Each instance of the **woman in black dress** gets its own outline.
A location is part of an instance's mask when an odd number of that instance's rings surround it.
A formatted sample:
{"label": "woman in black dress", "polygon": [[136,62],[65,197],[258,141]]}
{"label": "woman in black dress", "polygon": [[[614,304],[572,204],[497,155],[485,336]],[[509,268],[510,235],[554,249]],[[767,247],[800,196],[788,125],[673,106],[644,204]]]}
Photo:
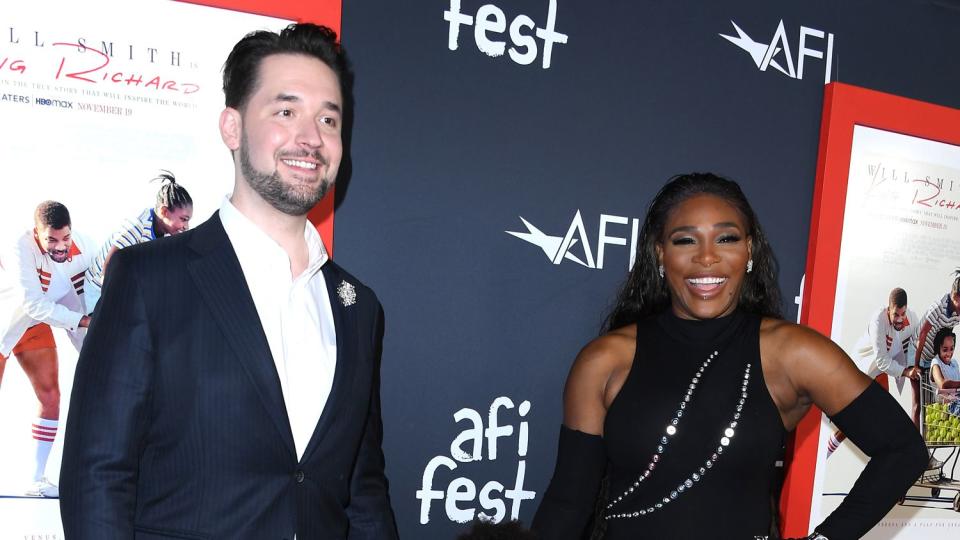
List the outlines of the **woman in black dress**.
{"label": "woman in black dress", "polygon": [[[555,473],[532,525],[544,540],[584,538],[599,524],[608,540],[712,538],[731,540],[769,538],[773,516],[777,468],[785,438],[813,404],[823,410],[872,459],[844,501],[809,538],[858,539],[880,520],[920,474],[927,459],[921,436],[893,398],[860,372],[840,348],[817,332],[782,320],[775,259],[754,214],[737,183],[710,174],[690,174],[672,178],[654,198],[641,231],[636,263],[600,336],[578,353],[564,389],[564,417]],[[607,479],[601,505],[595,505],[603,478]]]}

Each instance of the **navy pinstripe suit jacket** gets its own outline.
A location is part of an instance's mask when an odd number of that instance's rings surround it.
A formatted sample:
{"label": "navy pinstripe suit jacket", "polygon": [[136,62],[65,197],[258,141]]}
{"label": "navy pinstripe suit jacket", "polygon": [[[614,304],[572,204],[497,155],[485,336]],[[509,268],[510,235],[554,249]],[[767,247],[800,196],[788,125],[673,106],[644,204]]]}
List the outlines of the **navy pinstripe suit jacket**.
{"label": "navy pinstripe suit jacket", "polygon": [[[298,461],[274,362],[239,263],[217,214],[191,232],[120,250],[112,259],[103,292],[78,362],[67,424],[61,476],[61,514],[67,539],[293,539],[394,539],[397,535],[384,472],[379,395],[379,360],[382,337],[382,310],[374,293],[331,261],[322,268],[331,299],[337,336],[337,361],[332,391],[303,457]],[[355,287],[356,303],[346,307],[335,291],[344,280]]]}

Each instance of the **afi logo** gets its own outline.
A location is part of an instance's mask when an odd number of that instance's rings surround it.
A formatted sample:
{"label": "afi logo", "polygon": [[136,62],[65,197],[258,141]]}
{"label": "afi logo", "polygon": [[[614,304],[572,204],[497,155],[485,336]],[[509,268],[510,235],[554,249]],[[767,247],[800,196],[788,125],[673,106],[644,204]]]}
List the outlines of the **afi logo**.
{"label": "afi logo", "polygon": [[[800,25],[796,64],[794,59],[782,18],[772,38],[768,43],[754,40],[735,23],[731,20],[732,25],[738,36],[718,34],[749,54],[758,68],[763,72],[772,67],[790,78],[803,79],[806,58],[825,59],[824,74],[824,84],[829,83],[832,65],[834,34]],[[822,49],[825,44],[819,43],[819,49],[811,45],[812,38],[818,40],[826,39],[825,54]]]}
{"label": "afi logo", "polygon": [[[565,259],[592,269],[603,269],[605,252],[608,245],[626,246],[629,237],[630,245],[629,269],[634,266],[637,239],[639,230],[639,219],[601,214],[597,242],[597,257],[595,262],[589,238],[580,211],[577,210],[564,236],[549,236],[521,216],[520,218],[528,232],[505,231],[506,233],[539,247],[553,264],[558,265]],[[607,232],[610,224],[621,225],[632,225],[630,235],[615,236]]]}

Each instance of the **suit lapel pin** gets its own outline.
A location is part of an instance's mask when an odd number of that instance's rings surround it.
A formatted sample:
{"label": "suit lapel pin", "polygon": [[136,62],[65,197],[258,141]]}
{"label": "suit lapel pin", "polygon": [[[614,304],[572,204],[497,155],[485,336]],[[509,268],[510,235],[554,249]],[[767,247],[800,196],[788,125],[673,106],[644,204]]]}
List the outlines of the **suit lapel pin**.
{"label": "suit lapel pin", "polygon": [[355,287],[351,284],[343,280],[337,288],[337,292],[340,298],[342,304],[346,307],[350,306],[356,303],[356,296]]}

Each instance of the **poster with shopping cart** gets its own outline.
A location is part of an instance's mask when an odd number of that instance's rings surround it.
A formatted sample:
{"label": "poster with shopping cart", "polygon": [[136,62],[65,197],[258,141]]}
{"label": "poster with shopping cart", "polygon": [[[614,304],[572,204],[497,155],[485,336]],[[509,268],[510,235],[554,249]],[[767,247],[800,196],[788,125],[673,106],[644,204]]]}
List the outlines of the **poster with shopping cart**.
{"label": "poster with shopping cart", "polygon": [[[862,371],[889,390],[924,437],[929,456],[927,470],[865,539],[958,538],[960,531],[960,404],[956,404],[960,381],[954,349],[960,321],[960,111],[839,84],[827,91],[803,313],[806,322],[838,343]],[[828,418],[816,410],[798,432],[792,469],[807,467],[810,500],[807,528],[815,526],[841,503],[869,459]],[[784,496],[796,503],[799,478],[794,471]],[[883,430],[884,418],[877,417],[876,426]]]}

